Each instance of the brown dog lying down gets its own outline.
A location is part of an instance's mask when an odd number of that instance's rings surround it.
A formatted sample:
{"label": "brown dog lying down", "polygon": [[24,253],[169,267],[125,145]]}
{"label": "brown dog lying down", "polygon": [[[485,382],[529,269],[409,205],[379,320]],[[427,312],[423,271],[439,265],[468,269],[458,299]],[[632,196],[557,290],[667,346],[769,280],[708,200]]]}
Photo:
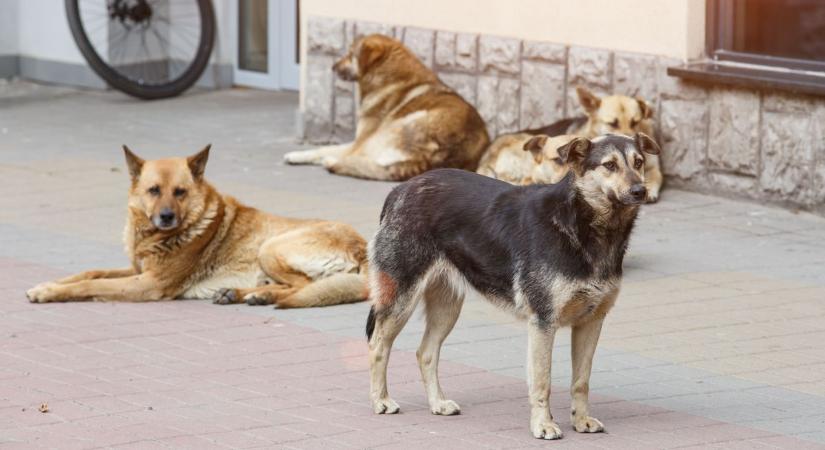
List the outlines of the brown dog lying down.
{"label": "brown dog lying down", "polygon": [[557,183],[568,173],[568,167],[559,156],[558,149],[576,138],[575,134],[551,137],[526,133],[513,133],[503,135],[496,139],[490,146],[480,162],[477,173],[518,185],[541,184]]}
{"label": "brown dog lying down", "polygon": [[[600,98],[583,87],[577,87],[577,94],[580,102],[586,112],[585,116],[563,119],[545,127],[521,131],[516,133],[502,135],[496,138],[485,153],[479,166],[478,173],[517,184],[542,183],[550,183],[558,181],[563,175],[546,163],[546,159],[535,160],[534,166],[544,165],[545,167],[528,167],[533,162],[524,155],[524,146],[531,136],[541,135],[565,137],[566,141],[559,143],[559,147],[568,141],[567,135],[586,137],[590,139],[607,134],[618,134],[631,136],[639,132],[652,136],[652,110],[644,100],[620,95],[614,95]],[[648,194],[647,202],[657,202],[663,181],[658,155],[651,155],[645,159],[645,183]],[[538,172],[538,176],[530,180],[525,179],[524,174]],[[511,162],[521,161],[518,165]],[[557,144],[551,140],[549,144]],[[500,163],[499,159],[507,160]]]}
{"label": "brown dog lying down", "polygon": [[361,301],[367,298],[365,240],[349,225],[318,220],[298,220],[270,215],[242,204],[232,197],[221,195],[203,177],[210,147],[191,157],[143,161],[124,146],[127,161],[132,181],[129,193],[127,222],[123,236],[132,267],[121,269],[91,271],[38,285],[27,292],[29,300],[36,303],[63,301],[148,301],[179,298],[208,298],[220,303],[276,304],[280,307],[309,307]]}
{"label": "brown dog lying down", "polygon": [[382,35],[374,34],[355,41],[348,52],[332,67],[341,79],[358,82],[360,101],[355,142],[290,153],[285,154],[285,161],[290,164],[309,164],[322,165],[332,173],[362,178],[382,180],[405,180],[433,168],[455,168],[475,170],[482,153],[489,143],[485,124],[473,106],[444,84],[399,41]]}

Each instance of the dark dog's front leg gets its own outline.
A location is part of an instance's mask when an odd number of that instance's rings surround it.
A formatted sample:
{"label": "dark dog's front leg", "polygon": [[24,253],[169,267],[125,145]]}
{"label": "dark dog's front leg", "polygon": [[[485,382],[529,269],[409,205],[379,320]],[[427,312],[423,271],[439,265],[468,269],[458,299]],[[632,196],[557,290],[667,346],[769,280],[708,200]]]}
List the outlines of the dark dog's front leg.
{"label": "dark dog's front leg", "polygon": [[603,317],[598,317],[586,323],[574,326],[572,330],[572,342],[571,351],[572,355],[571,408],[571,421],[576,432],[592,433],[605,431],[602,423],[589,415],[589,383],[593,358],[602,327]]}
{"label": "dark dog's front leg", "polygon": [[528,377],[529,397],[531,409],[530,429],[534,437],[541,439],[558,439],[562,438],[562,432],[558,425],[554,422],[550,410],[550,391],[552,354],[555,331],[554,327],[542,323],[535,318],[531,318],[528,323]]}
{"label": "dark dog's front leg", "polygon": [[163,299],[164,293],[156,278],[149,273],[142,274],[120,278],[108,278],[84,280],[62,284],[51,282],[43,283],[29,290],[26,294],[31,302],[36,303],[95,300],[102,301],[153,301]]}

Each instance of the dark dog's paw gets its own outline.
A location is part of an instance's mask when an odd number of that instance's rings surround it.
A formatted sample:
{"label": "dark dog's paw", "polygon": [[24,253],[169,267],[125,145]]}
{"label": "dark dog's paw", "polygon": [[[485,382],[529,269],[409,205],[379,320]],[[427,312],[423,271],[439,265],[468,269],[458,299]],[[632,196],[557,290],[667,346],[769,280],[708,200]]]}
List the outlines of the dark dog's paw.
{"label": "dark dog's paw", "polygon": [[217,291],[212,303],[223,305],[238,303],[236,290],[234,289],[223,288]]}

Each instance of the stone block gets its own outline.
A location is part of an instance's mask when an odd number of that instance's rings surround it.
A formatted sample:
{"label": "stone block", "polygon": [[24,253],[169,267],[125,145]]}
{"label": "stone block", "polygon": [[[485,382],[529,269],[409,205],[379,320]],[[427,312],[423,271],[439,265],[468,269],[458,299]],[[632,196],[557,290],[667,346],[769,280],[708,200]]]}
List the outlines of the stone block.
{"label": "stone block", "polygon": [[454,90],[460,95],[469,103],[477,107],[477,98],[476,94],[477,78],[475,75],[463,73],[456,73],[444,72],[439,74],[439,78],[448,86]]}
{"label": "stone block", "polygon": [[488,74],[496,74],[501,73],[514,75],[519,73],[520,69],[520,41],[517,39],[482,35],[479,39],[479,60],[480,70]]}
{"label": "stone block", "polygon": [[307,26],[307,39],[308,51],[311,53],[321,53],[333,55],[341,55],[345,50],[345,22],[340,19],[313,16],[308,19]]}
{"label": "stone block", "polygon": [[566,64],[567,56],[567,46],[554,43],[538,41],[523,41],[522,46],[522,58],[524,59],[541,61],[558,64]]}
{"label": "stone block", "polygon": [[709,98],[710,110],[710,120],[708,144],[708,156],[711,167],[724,170],[743,175],[756,176],[758,168],[759,128],[759,112],[760,104],[758,92],[740,89],[719,88],[712,91]]}
{"label": "stone block", "polygon": [[764,111],[772,112],[810,114],[816,112],[817,103],[817,99],[811,96],[799,95],[776,91],[778,92],[768,92],[764,93],[762,107]]}
{"label": "stone block", "polygon": [[460,33],[456,35],[455,48],[455,68],[460,70],[469,71],[476,71],[478,64],[478,45],[479,37],[475,34]]}
{"label": "stone block", "polygon": [[656,82],[658,93],[661,98],[666,98],[690,100],[695,100],[706,99],[708,96],[709,89],[700,84],[692,82],[686,82],[677,77],[667,75],[667,68],[681,65],[685,63],[679,59],[659,57]]}
{"label": "stone block", "polygon": [[812,131],[811,116],[791,113],[782,113],[763,111],[761,138],[761,157],[762,165],[759,181],[763,191],[773,194],[779,199],[801,203],[807,203],[811,198],[813,181],[811,171],[813,160]]}
{"label": "stone block", "polygon": [[634,53],[614,53],[614,74],[613,93],[634,97],[639,96],[655,108],[658,98],[657,82],[659,66],[656,57],[652,56]]}
{"label": "stone block", "polygon": [[570,116],[580,115],[582,111],[574,89],[578,86],[585,86],[599,95],[605,95],[612,92],[612,53],[608,50],[577,47],[571,47],[568,52],[568,78],[567,101],[565,115]]}
{"label": "stone block", "polygon": [[520,84],[518,80],[493,76],[478,76],[478,110],[487,125],[488,132],[493,136],[519,130],[519,110]]}
{"label": "stone block", "polygon": [[372,34],[381,34],[395,38],[396,36],[396,27],[391,25],[371,22],[363,22],[359,21],[355,23],[355,31],[354,38],[357,39]]}
{"label": "stone block", "polygon": [[455,67],[455,56],[456,34],[451,32],[437,31],[435,39],[435,63],[436,67],[453,68]]}
{"label": "stone block", "polygon": [[307,66],[307,72],[305,84],[304,127],[305,138],[311,143],[325,143],[331,140],[333,128],[333,119],[332,114],[334,87],[334,76],[331,66],[334,60],[333,56],[318,55],[308,55]]}
{"label": "stone block", "polygon": [[521,82],[520,129],[541,127],[562,118],[564,114],[565,92],[565,65],[534,61],[526,61],[522,62]]}
{"label": "stone block", "polygon": [[662,152],[660,160],[666,176],[676,176],[686,181],[701,175],[704,171],[707,154],[708,108],[707,103],[674,99],[662,99],[661,104],[660,124]]}
{"label": "stone block", "polygon": [[410,27],[406,27],[403,33],[403,43],[428,67],[433,68],[433,59],[435,35],[435,31],[425,29]]}

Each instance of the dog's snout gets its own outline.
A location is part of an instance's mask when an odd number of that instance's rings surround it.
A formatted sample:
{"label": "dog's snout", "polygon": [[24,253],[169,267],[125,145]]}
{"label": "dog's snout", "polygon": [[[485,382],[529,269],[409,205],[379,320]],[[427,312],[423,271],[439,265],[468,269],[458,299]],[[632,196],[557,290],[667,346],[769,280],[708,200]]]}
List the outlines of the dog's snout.
{"label": "dog's snout", "polygon": [[159,217],[162,223],[167,225],[173,223],[175,219],[176,215],[175,214],[172,210],[168,208],[165,208],[159,212]]}
{"label": "dog's snout", "polygon": [[638,199],[643,199],[645,198],[647,193],[646,191],[646,187],[642,184],[634,184],[630,189],[630,194],[634,197]]}

